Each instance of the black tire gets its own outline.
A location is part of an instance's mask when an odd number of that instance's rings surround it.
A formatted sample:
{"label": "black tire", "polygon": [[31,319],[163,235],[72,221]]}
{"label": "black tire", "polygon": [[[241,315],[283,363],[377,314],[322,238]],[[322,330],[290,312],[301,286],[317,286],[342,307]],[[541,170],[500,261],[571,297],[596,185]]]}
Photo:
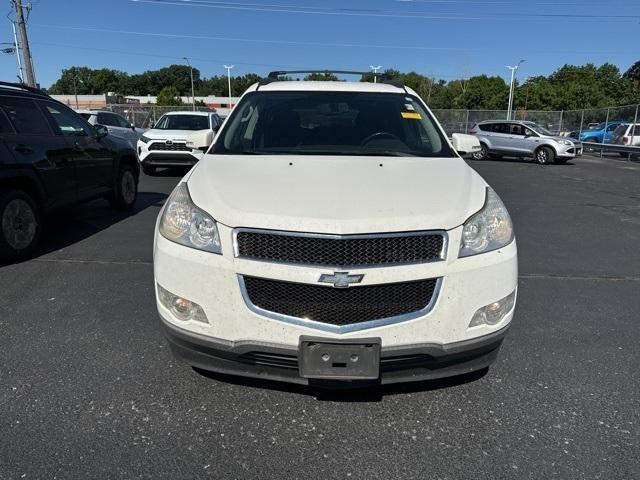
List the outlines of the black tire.
{"label": "black tire", "polygon": [[12,190],[0,190],[0,260],[16,261],[28,257],[35,249],[40,239],[42,224],[40,208],[31,196],[24,191],[11,189]]}
{"label": "black tire", "polygon": [[153,166],[143,165],[142,168],[144,174],[148,176],[154,176],[156,172],[156,167]]}
{"label": "black tire", "polygon": [[542,165],[546,165],[552,163],[555,159],[555,151],[550,147],[544,146],[536,150],[534,159],[538,164]]}
{"label": "black tire", "polygon": [[488,156],[489,154],[487,145],[483,143],[480,143],[480,151],[476,152],[471,155],[474,160],[485,160]]}
{"label": "black tire", "polygon": [[132,209],[136,201],[138,190],[138,179],[133,168],[126,164],[121,166],[115,180],[113,190],[109,198],[109,202],[113,208],[120,211],[124,211]]}
{"label": "black tire", "polygon": [[504,157],[502,155],[490,153],[489,156],[490,159],[496,160],[500,160]]}

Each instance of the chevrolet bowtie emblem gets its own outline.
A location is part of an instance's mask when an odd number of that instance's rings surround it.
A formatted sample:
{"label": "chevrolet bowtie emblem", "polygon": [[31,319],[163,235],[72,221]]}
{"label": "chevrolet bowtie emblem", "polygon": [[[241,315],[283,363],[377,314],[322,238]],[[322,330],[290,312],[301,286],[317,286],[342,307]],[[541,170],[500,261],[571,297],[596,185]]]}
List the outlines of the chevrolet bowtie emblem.
{"label": "chevrolet bowtie emblem", "polygon": [[332,274],[322,274],[319,279],[319,282],[324,283],[328,283],[332,284],[336,288],[347,288],[352,284],[356,284],[361,282],[364,276],[363,274],[354,275],[350,275],[349,272],[335,272]]}

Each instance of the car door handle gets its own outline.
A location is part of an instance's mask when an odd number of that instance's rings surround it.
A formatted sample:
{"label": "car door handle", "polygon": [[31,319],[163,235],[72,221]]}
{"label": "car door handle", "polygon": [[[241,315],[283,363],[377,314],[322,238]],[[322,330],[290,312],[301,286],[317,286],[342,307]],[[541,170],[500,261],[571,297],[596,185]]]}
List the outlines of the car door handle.
{"label": "car door handle", "polygon": [[19,144],[14,147],[14,150],[15,152],[25,154],[34,152],[33,151],[33,149],[23,144]]}

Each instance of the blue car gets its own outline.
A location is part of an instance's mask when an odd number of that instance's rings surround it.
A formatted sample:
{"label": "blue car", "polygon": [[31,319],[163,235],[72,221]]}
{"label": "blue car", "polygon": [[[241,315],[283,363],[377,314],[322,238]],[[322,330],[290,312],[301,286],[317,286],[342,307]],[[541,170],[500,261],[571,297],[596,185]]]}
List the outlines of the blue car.
{"label": "blue car", "polygon": [[597,126],[595,128],[584,131],[579,135],[579,140],[583,142],[600,143],[609,143],[611,139],[614,130],[620,125],[624,123],[623,121],[610,121],[607,123],[601,123]]}

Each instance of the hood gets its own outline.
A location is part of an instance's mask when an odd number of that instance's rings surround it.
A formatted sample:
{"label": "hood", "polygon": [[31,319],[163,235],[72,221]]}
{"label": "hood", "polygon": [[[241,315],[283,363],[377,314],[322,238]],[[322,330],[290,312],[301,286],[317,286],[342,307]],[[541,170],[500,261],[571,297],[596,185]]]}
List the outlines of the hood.
{"label": "hood", "polygon": [[205,155],[189,177],[188,185],[193,202],[212,215],[217,221],[230,227],[246,227],[319,233],[348,234],[382,232],[393,232],[453,228],[460,225],[484,205],[486,182],[460,158],[321,156]]}
{"label": "hood", "polygon": [[186,141],[188,137],[202,130],[169,130],[151,129],[144,132],[144,136],[150,139],[155,140],[159,139],[162,140],[182,141]]}

